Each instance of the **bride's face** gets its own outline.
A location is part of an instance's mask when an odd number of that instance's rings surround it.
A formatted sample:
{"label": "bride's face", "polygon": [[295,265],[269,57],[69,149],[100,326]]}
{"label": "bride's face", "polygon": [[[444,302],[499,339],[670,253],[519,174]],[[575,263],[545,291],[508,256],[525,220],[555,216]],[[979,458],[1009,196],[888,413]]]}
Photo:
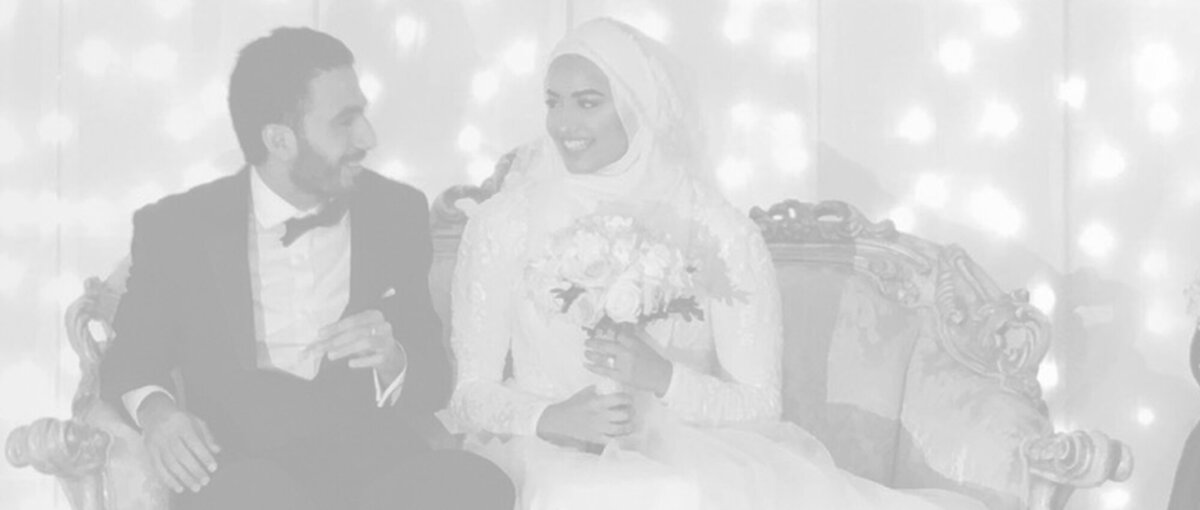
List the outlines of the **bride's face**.
{"label": "bride's face", "polygon": [[546,127],[549,134],[555,141],[568,171],[577,174],[590,174],[620,159],[628,150],[628,137],[619,117],[607,77],[594,63],[582,56],[567,54],[556,58],[551,64],[545,81],[547,110]]}

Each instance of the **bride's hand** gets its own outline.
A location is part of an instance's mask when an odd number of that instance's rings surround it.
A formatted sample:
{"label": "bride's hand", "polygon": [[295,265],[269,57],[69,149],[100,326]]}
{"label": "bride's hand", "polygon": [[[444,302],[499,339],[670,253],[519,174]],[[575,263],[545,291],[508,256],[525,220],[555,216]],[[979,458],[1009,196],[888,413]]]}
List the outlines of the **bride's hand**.
{"label": "bride's hand", "polygon": [[615,335],[611,334],[598,335],[588,339],[585,344],[586,368],[592,372],[612,379],[627,386],[653,392],[660,398],[666,394],[673,374],[673,365],[648,344],[650,340],[640,328],[634,335],[619,333]]}
{"label": "bride's hand", "polygon": [[551,405],[544,410],[537,425],[537,435],[543,439],[558,444],[568,443],[572,440],[588,443],[605,443],[610,439],[627,435],[633,432],[633,411],[631,395],[624,393],[597,395],[594,386],[590,386],[578,392],[567,400]]}

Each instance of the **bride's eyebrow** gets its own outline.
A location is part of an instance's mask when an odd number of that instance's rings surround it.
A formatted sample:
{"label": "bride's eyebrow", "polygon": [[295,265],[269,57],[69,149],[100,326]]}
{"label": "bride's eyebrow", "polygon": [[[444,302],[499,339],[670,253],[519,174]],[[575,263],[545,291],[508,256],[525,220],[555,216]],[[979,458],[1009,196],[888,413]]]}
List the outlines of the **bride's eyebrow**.
{"label": "bride's eyebrow", "polygon": [[585,89],[583,90],[577,91],[571,94],[572,97],[579,97],[589,95],[604,96],[604,93],[595,89]]}

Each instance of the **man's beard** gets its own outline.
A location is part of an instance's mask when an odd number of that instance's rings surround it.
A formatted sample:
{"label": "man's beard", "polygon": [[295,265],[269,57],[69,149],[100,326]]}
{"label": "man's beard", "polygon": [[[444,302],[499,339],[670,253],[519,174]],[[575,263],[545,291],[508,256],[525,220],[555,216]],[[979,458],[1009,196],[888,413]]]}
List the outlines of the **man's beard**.
{"label": "man's beard", "polygon": [[360,162],[365,156],[365,151],[354,151],[344,156],[336,164],[331,165],[319,154],[315,150],[306,138],[302,136],[298,138],[298,154],[294,165],[290,173],[292,180],[299,189],[307,193],[326,199],[330,199],[348,194],[354,189],[354,178],[358,172],[352,172],[349,176],[344,176],[346,166]]}

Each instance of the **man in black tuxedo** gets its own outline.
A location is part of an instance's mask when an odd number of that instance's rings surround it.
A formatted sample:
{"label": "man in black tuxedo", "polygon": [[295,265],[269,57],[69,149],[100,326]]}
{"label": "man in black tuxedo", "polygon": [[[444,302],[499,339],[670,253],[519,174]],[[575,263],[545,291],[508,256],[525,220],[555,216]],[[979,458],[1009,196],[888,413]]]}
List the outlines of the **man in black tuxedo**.
{"label": "man in black tuxedo", "polygon": [[[427,202],[422,192],[366,170],[359,164],[376,142],[349,50],[333,36],[305,28],[280,28],[242,49],[230,80],[229,105],[234,127],[247,164],[240,172],[149,205],[135,214],[130,277],[114,321],[116,336],[102,364],[102,393],[140,429],[161,480],[180,494],[175,503],[185,508],[237,509],[424,508],[513,508],[513,485],[494,464],[464,452],[432,451],[408,424],[415,418],[428,418],[447,401],[453,379],[426,283],[432,254]],[[172,388],[171,370],[179,369],[183,387]]]}

